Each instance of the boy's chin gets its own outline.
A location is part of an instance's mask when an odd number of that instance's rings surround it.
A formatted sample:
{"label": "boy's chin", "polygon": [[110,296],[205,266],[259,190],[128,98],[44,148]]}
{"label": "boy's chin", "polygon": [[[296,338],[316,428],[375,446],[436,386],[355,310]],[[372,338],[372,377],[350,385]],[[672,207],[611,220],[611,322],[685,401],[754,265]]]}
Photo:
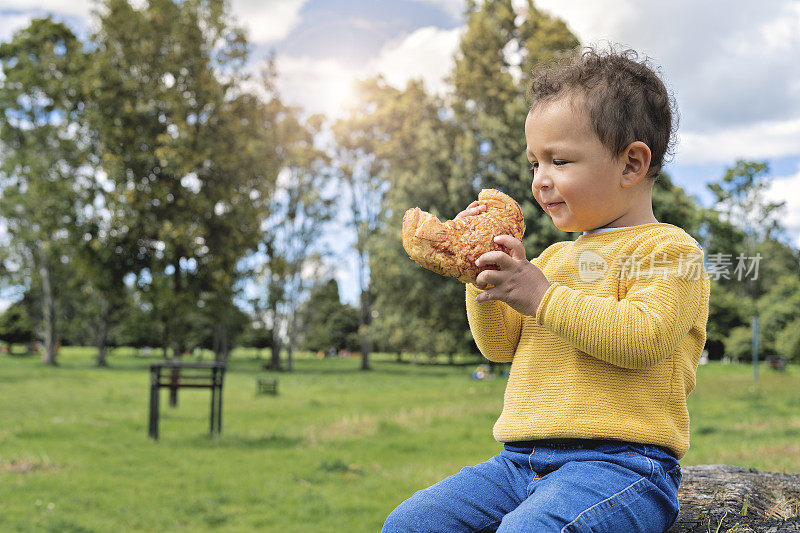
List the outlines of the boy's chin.
{"label": "boy's chin", "polygon": [[581,232],[584,231],[577,226],[578,225],[572,224],[560,224],[553,219],[553,222],[557,229],[566,232]]}

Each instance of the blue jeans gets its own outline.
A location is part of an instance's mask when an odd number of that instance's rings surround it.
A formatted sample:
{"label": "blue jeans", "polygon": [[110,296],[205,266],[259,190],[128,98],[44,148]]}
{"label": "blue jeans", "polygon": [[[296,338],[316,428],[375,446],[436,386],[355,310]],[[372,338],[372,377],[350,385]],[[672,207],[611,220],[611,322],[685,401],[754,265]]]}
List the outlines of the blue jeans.
{"label": "blue jeans", "polygon": [[660,447],[623,442],[577,440],[566,443],[534,442],[519,445],[506,444],[502,452],[485,462],[469,467],[411,496],[390,514],[383,527],[383,532],[473,532],[482,531],[547,533],[580,531],[634,533],[639,532],[663,533],[678,517],[678,490],[681,474],[677,460]]}

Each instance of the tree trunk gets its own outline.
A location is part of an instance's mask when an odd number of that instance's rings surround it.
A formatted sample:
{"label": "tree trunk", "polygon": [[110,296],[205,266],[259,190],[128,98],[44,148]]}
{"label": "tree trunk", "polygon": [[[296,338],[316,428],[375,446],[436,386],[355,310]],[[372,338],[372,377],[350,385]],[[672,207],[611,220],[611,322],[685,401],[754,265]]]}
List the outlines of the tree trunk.
{"label": "tree trunk", "polygon": [[271,356],[270,361],[267,367],[270,370],[276,370],[278,371],[282,370],[280,356],[280,352],[282,347],[281,342],[279,338],[276,334],[278,329],[274,327],[271,345]]}
{"label": "tree trunk", "polygon": [[293,369],[293,349],[295,344],[296,330],[296,318],[297,314],[295,309],[292,313],[290,321],[288,336],[287,351],[287,370],[291,372]]}
{"label": "tree trunk", "polygon": [[50,273],[44,256],[39,270],[42,286],[42,297],[44,329],[44,351],[42,357],[43,363],[47,365],[56,365],[56,347],[58,340],[56,309]]}
{"label": "tree trunk", "polygon": [[220,362],[227,362],[229,354],[227,321],[216,324],[214,330],[214,343],[215,361]]}
{"label": "tree trunk", "polygon": [[290,341],[287,345],[287,371],[291,372],[292,370],[293,372],[293,346],[291,342]]}
{"label": "tree trunk", "polygon": [[[178,305],[178,311],[171,314],[172,318],[173,350],[173,358],[178,361],[183,355],[186,349],[183,326],[182,322],[183,318],[182,313],[183,309],[183,305]],[[173,275],[173,298],[176,303],[180,304],[183,298],[183,285],[181,275],[180,265],[178,261],[172,266],[175,269]]]}
{"label": "tree trunk", "polygon": [[281,366],[280,353],[282,346],[280,339],[279,330],[278,319],[277,302],[271,300],[270,309],[272,316],[271,343],[271,357],[266,369],[279,371],[282,370]]}
{"label": "tree trunk", "polygon": [[361,315],[360,339],[362,358],[361,370],[371,370],[369,358],[372,348],[372,343],[371,332],[369,327],[371,323],[371,309],[370,296],[368,290],[362,289],[360,301],[361,305]]}
{"label": "tree trunk", "polygon": [[163,328],[161,342],[162,355],[163,359],[168,359],[169,337],[169,321],[165,320],[163,324]]}
{"label": "tree trunk", "polygon": [[679,492],[680,516],[668,533],[701,533],[730,531],[761,533],[778,533],[788,531],[800,531],[800,474],[782,474],[766,472],[730,465],[701,465],[684,468]]}
{"label": "tree trunk", "polygon": [[110,309],[110,305],[107,299],[103,298],[101,302],[101,313],[98,331],[96,336],[97,358],[97,367],[107,367],[106,352],[106,347],[109,325]]}

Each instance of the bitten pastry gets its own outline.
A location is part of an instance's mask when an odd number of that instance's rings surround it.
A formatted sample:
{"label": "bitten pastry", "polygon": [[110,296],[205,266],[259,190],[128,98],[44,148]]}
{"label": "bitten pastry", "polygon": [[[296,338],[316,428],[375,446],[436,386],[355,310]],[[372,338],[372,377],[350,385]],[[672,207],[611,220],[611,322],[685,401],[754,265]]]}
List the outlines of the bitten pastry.
{"label": "bitten pastry", "polygon": [[509,250],[493,241],[494,237],[506,234],[521,240],[525,230],[524,218],[520,206],[509,196],[495,189],[484,189],[479,193],[478,202],[488,208],[480,214],[442,223],[433,215],[416,208],[407,210],[403,218],[402,237],[403,245],[410,258],[425,268],[443,275],[456,278],[465,283],[475,283],[477,275],[486,268],[478,268],[475,264],[476,259],[488,251],[501,250],[508,254]]}

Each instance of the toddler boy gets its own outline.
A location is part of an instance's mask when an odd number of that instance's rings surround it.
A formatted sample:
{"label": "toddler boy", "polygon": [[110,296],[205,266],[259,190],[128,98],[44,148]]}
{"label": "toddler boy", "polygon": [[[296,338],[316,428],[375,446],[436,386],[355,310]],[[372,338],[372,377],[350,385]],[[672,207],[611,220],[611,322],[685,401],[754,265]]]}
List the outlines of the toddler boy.
{"label": "toddler boy", "polygon": [[[621,532],[664,532],[678,516],[677,492],[681,476],[678,461],[689,448],[689,420],[685,399],[694,387],[696,369],[706,338],[709,286],[698,243],[680,228],[656,221],[652,209],[652,185],[670,148],[674,123],[671,99],[661,79],[633,51],[601,53],[590,49],[569,61],[549,65],[535,74],[529,93],[532,103],[524,126],[531,167],[533,196],[561,231],[584,232],[577,240],[556,243],[528,262],[521,242],[507,235],[495,238],[511,252],[490,251],[477,260],[478,267],[493,265],[497,270],[484,270],[466,290],[467,313],[472,334],[483,355],[491,361],[512,362],[502,411],[492,433],[505,449],[487,461],[467,468],[413,495],[390,514],[383,531]],[[483,208],[473,202],[459,217],[477,215]]]}

